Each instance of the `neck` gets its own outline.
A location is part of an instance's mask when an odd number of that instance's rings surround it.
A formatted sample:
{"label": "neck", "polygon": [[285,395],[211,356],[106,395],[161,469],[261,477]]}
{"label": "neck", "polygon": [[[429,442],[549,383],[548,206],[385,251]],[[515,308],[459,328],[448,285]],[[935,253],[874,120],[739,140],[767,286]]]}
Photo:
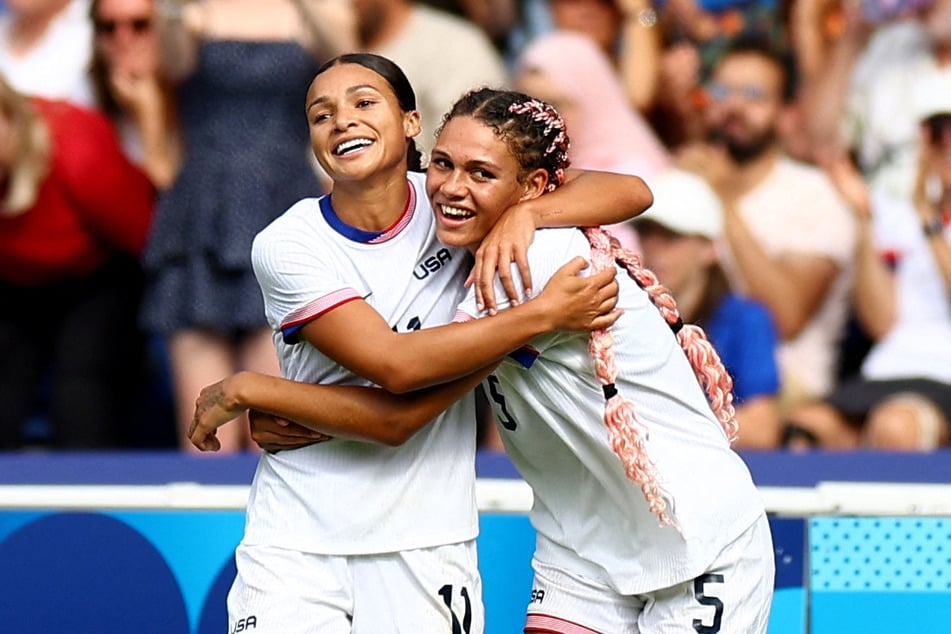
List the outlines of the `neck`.
{"label": "neck", "polygon": [[773,169],[780,155],[778,147],[775,146],[765,151],[759,156],[744,163],[736,165],[735,178],[736,186],[740,195],[745,194],[754,189],[762,182]]}
{"label": "neck", "polygon": [[334,183],[331,199],[335,213],[342,221],[351,226],[365,231],[378,232],[390,228],[404,212],[409,198],[408,186],[405,169],[386,178],[377,178],[370,182],[363,181],[355,182],[342,181]]}

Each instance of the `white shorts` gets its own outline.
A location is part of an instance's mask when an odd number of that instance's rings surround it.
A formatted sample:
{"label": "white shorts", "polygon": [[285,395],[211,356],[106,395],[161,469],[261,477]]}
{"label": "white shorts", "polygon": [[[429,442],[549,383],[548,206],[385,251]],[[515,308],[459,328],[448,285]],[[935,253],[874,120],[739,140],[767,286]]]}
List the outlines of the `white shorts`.
{"label": "white shorts", "polygon": [[553,634],[743,634],[762,634],[766,632],[773,593],[775,573],[774,551],[768,522],[765,515],[724,549],[705,573],[690,581],[643,595],[625,596],[606,586],[572,573],[568,566],[556,568],[534,560],[535,575],[525,628],[526,632],[538,631]]}
{"label": "white shorts", "polygon": [[272,547],[239,545],[236,551],[237,575],[227,598],[229,632],[252,632],[256,634],[379,634],[383,632],[394,634],[483,634],[485,618],[475,540],[463,543],[394,553],[343,556],[312,554]]}

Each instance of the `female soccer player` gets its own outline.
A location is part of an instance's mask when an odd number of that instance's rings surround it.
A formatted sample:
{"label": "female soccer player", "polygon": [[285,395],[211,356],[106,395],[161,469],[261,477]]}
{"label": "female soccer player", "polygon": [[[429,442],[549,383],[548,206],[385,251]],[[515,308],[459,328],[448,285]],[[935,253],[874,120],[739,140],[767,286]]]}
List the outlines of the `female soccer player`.
{"label": "female soccer player", "polygon": [[[619,302],[622,314],[610,330],[595,332],[590,339],[581,333],[550,333],[532,339],[529,354],[505,359],[486,381],[509,457],[533,489],[535,503],[530,517],[538,534],[534,561],[535,579],[525,632],[570,633],[766,632],[775,572],[771,540],[763,506],[744,463],[729,447],[736,430],[730,393],[731,381],[700,328],[682,323],[670,292],[602,230],[551,229],[538,232],[527,256],[535,280],[545,279],[572,256],[593,257],[598,266],[625,269],[636,283],[621,284]],[[514,199],[537,196],[562,184],[568,145],[564,123],[551,106],[516,92],[479,90],[462,97],[447,116],[432,155],[426,186],[437,215],[437,236],[447,245],[477,249],[500,212]],[[482,316],[471,294],[460,306],[459,320]]]}
{"label": "female soccer player", "polygon": [[[479,324],[443,326],[451,321],[471,265],[468,251],[439,244],[422,174],[406,171],[418,157],[412,139],[420,128],[412,89],[399,68],[383,57],[363,54],[342,56],[321,67],[307,94],[306,109],[314,155],[334,182],[332,195],[300,201],[256,237],[251,255],[285,377],[314,385],[305,402],[290,396],[288,416],[298,407],[317,407],[336,437],[333,441],[262,456],[252,484],[244,537],[235,554],[239,573],[227,600],[230,625],[253,618],[258,632],[482,632],[484,620],[475,549],[477,519],[474,492],[475,415],[471,398],[455,402],[488,373],[470,376],[544,331],[600,328],[616,320],[613,274],[577,277],[584,261],[574,259],[537,298]],[[583,173],[560,195],[543,201],[559,222],[618,221],[619,212],[632,216],[650,203],[650,193],[638,178]],[[426,401],[401,413],[408,432],[394,426],[381,444],[347,441],[346,427],[370,421],[386,423],[410,390],[422,390]],[[229,418],[209,423],[202,402],[215,388],[201,396],[190,439],[202,449],[215,449],[214,429]],[[372,383],[381,386],[365,404],[355,401],[350,392]],[[524,204],[518,214],[544,208]],[[590,200],[601,191],[607,194],[602,202]]]}

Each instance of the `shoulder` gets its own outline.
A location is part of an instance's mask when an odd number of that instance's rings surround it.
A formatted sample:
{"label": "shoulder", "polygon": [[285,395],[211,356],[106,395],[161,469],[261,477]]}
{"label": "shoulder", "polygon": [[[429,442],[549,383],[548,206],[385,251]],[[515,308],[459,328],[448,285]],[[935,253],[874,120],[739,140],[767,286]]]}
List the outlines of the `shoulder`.
{"label": "shoulder", "polygon": [[[63,100],[57,100],[31,96],[30,101],[43,117],[49,121],[51,126],[63,126],[81,123],[91,126],[111,128],[111,122],[103,113]],[[82,129],[70,130],[70,134],[82,134],[86,132]]]}
{"label": "shoulder", "polygon": [[[778,179],[786,190],[797,192],[797,198],[808,197],[815,203],[822,204],[821,208],[811,210],[817,213],[826,213],[832,207],[836,213],[843,212],[851,221],[852,215],[830,179],[823,170],[815,166],[784,156],[779,159],[773,174],[774,182]],[[809,213],[811,209],[800,209],[804,213]]]}
{"label": "shoulder", "polygon": [[560,257],[565,259],[579,255],[587,258],[590,254],[590,244],[582,231],[578,228],[548,228],[538,229],[528,252],[530,258],[547,258]]}
{"label": "shoulder", "polygon": [[732,293],[727,293],[717,307],[715,313],[716,319],[728,322],[739,328],[748,329],[752,328],[774,330],[772,318],[767,308],[758,301],[748,298],[742,297]]}
{"label": "shoulder", "polygon": [[261,249],[273,244],[309,242],[317,238],[319,234],[315,229],[316,220],[320,217],[319,198],[306,198],[298,201],[262,229],[254,238],[253,249]]}
{"label": "shoulder", "polygon": [[32,97],[30,102],[48,126],[58,154],[87,156],[94,155],[93,159],[101,160],[109,157],[97,156],[101,151],[120,150],[117,133],[111,121],[103,113],[64,101]]}

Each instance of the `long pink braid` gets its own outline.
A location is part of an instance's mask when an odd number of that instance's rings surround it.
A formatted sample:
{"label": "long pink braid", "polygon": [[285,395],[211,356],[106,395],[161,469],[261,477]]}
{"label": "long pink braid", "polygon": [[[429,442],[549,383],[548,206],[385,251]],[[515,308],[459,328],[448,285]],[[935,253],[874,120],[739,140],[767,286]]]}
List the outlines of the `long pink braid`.
{"label": "long pink braid", "polygon": [[[659,283],[654,273],[642,267],[637,256],[623,249],[614,237],[600,227],[588,227],[583,230],[592,247],[592,261],[595,271],[604,270],[617,262],[623,265],[632,279],[648,293],[650,299],[673,330],[711,404],[713,411],[731,443],[737,438],[738,430],[732,396],[733,381],[701,327],[682,323],[673,295]],[[647,454],[646,444],[650,433],[645,425],[637,420],[633,402],[618,395],[615,385],[617,370],[613,345],[614,341],[610,329],[602,329],[592,333],[589,343],[589,351],[595,364],[596,373],[604,391],[606,400],[604,419],[609,432],[609,438],[613,449],[620,459],[629,478],[639,484],[651,511],[657,515],[662,525],[676,525],[667,512],[667,505],[657,478],[657,469]]]}

